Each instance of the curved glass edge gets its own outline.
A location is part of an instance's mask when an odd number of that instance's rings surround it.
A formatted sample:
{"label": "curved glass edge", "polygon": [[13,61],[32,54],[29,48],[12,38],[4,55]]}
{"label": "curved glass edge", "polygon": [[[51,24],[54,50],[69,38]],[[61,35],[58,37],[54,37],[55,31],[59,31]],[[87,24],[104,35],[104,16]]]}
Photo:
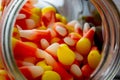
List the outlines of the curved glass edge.
{"label": "curved glass edge", "polygon": [[113,0],[114,3],[117,7],[119,11],[120,14],[120,4],[119,0]]}
{"label": "curved glass edge", "polygon": [[98,67],[95,72],[91,75],[91,80],[112,80],[115,76],[119,70],[120,69],[119,65],[120,67],[120,54],[119,56],[120,50],[120,22],[119,24],[120,19],[120,15],[117,9],[113,3],[112,0],[101,0],[97,1],[95,0],[91,0],[91,1],[93,4],[98,10],[98,12],[99,12],[102,19],[104,31],[103,34],[104,32],[104,44],[102,52],[103,55],[101,56],[103,57]]}
{"label": "curved glass edge", "polygon": [[10,3],[7,7],[3,12],[3,14],[1,18],[1,23],[0,21],[1,25],[0,30],[1,30],[0,35],[0,40],[1,38],[0,43],[0,47],[1,45],[0,49],[1,53],[0,54],[3,60],[5,68],[8,72],[10,76],[11,80],[26,80],[26,79],[21,73],[17,67],[17,64],[16,66],[15,62],[12,52],[11,41],[12,29],[14,25],[16,17],[18,13],[21,8],[25,3],[27,0],[14,0],[10,2]]}
{"label": "curved glass edge", "polygon": [[[120,4],[119,0],[113,0],[114,3],[117,7],[119,11],[120,14]],[[115,77],[114,79],[120,79],[120,68],[119,71]]]}

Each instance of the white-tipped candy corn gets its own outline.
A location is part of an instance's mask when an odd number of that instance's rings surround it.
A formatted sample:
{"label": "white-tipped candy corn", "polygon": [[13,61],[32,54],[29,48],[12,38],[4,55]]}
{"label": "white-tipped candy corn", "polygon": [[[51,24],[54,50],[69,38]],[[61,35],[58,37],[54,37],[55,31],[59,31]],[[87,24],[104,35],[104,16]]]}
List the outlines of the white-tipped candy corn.
{"label": "white-tipped candy corn", "polygon": [[38,0],[30,0],[32,4],[34,4],[38,2]]}
{"label": "white-tipped candy corn", "polygon": [[16,60],[17,66],[20,66],[18,67],[23,66],[34,66],[34,64],[26,61]]}
{"label": "white-tipped candy corn", "polygon": [[33,37],[34,39],[33,35],[35,35],[35,34],[34,30],[20,30],[19,33],[20,31],[20,36],[25,38],[30,39]]}
{"label": "white-tipped candy corn", "polygon": [[90,29],[90,25],[87,23],[85,23],[83,29],[83,35]]}
{"label": "white-tipped candy corn", "polygon": [[51,65],[56,62],[54,58],[48,53],[45,51],[41,49],[37,49],[38,57],[43,58],[44,58],[47,64]]}
{"label": "white-tipped candy corn", "polygon": [[78,24],[78,21],[77,20],[73,20],[67,23],[68,26],[73,26],[74,27],[77,22]]}
{"label": "white-tipped candy corn", "polygon": [[28,29],[32,29],[36,27],[35,21],[32,19],[26,19],[26,24],[28,28]]}
{"label": "white-tipped candy corn", "polygon": [[46,49],[49,45],[49,42],[45,39],[41,39],[40,42],[42,49]]}
{"label": "white-tipped candy corn", "polygon": [[60,22],[56,22],[53,26],[53,28],[57,34],[58,35],[62,36],[63,37],[67,35],[68,33],[67,26],[64,24]]}
{"label": "white-tipped candy corn", "polygon": [[18,14],[17,19],[17,20],[21,19],[25,19],[26,17],[26,15],[24,14]]}
{"label": "white-tipped candy corn", "polygon": [[48,48],[47,46],[46,51],[52,55],[52,56],[57,57],[57,51],[59,47],[60,44],[58,43],[55,43],[51,44]]}
{"label": "white-tipped candy corn", "polygon": [[82,61],[84,58],[82,55],[77,52],[75,52],[76,56],[76,60],[78,61]]}
{"label": "white-tipped candy corn", "polygon": [[96,29],[95,27],[91,27],[86,33],[86,35],[85,33],[83,37],[86,38],[88,38],[91,42],[92,43],[94,39],[94,36]]}
{"label": "white-tipped candy corn", "polygon": [[75,31],[74,27],[75,29],[75,25],[79,22],[76,20],[74,20],[67,23],[67,28],[69,32],[71,32]]}
{"label": "white-tipped candy corn", "polygon": [[39,30],[33,29],[31,30],[20,30],[20,36],[29,40],[36,41],[40,41],[40,39],[44,38],[48,40],[51,38],[51,35],[49,30]]}
{"label": "white-tipped candy corn", "polygon": [[83,35],[82,25],[81,27],[80,23],[76,23],[74,27],[74,31],[80,34],[81,35]]}
{"label": "white-tipped candy corn", "polygon": [[24,74],[25,77],[28,77],[26,78],[32,80],[40,76],[44,73],[44,69],[42,67],[38,66],[21,66],[23,67],[19,67],[20,71]]}
{"label": "white-tipped candy corn", "polygon": [[89,52],[91,48],[94,37],[95,29],[95,27],[91,27],[93,28],[90,28],[88,32],[78,41],[76,45],[76,49],[79,53],[83,55],[87,55]]}
{"label": "white-tipped candy corn", "polygon": [[51,35],[53,38],[57,36],[56,32],[52,29],[50,28],[47,29],[49,30]]}
{"label": "white-tipped candy corn", "polygon": [[82,76],[82,74],[81,70],[79,66],[75,64],[72,64],[70,70],[72,74],[78,77]]}
{"label": "white-tipped candy corn", "polygon": [[75,41],[71,38],[70,37],[66,37],[63,39],[66,44],[70,46],[74,46],[75,45]]}
{"label": "white-tipped candy corn", "polygon": [[58,34],[62,36],[66,36],[67,32],[66,28],[60,26],[56,26],[56,28],[55,29]]}

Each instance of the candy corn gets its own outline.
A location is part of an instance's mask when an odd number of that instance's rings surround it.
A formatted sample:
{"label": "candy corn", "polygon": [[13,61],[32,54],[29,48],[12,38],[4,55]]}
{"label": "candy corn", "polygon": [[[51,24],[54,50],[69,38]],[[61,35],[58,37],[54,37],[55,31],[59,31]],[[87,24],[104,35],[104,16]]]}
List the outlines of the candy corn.
{"label": "candy corn", "polygon": [[18,29],[16,25],[13,29],[13,35],[11,35],[15,38],[20,40],[20,34]]}
{"label": "candy corn", "polygon": [[57,51],[59,47],[60,44],[58,43],[54,43],[52,44],[44,50],[46,50],[46,51],[54,57],[57,58]]}
{"label": "candy corn", "polygon": [[45,26],[52,26],[56,21],[56,15],[55,17],[56,9],[54,7],[50,6],[46,7],[42,9],[42,20]]}
{"label": "candy corn", "polygon": [[84,58],[82,55],[77,52],[75,52],[77,62],[78,61],[82,61]]}
{"label": "candy corn", "polygon": [[83,36],[75,32],[71,32],[69,35],[72,39],[77,41]]}
{"label": "candy corn", "polygon": [[73,78],[72,74],[70,74],[62,67],[60,63],[54,63],[53,66],[53,70],[60,74],[60,75],[62,79],[63,80],[73,80]]}
{"label": "candy corn", "polygon": [[41,9],[36,7],[32,9],[31,12],[36,14],[40,16],[42,13],[41,14]]}
{"label": "candy corn", "polygon": [[33,80],[38,77],[42,75],[44,71],[44,69],[42,67],[38,66],[23,66],[18,68],[20,69],[20,70],[28,80]]}
{"label": "candy corn", "polygon": [[76,46],[77,51],[81,54],[83,55],[87,55],[89,52],[91,48],[93,40],[93,37],[95,32],[95,28],[93,27],[90,29],[89,30],[77,43]]}
{"label": "candy corn", "polygon": [[[101,56],[100,51],[96,48],[98,48],[95,43],[94,45],[94,37],[95,31],[96,33],[95,27],[90,27],[89,23],[85,23],[83,27],[82,26],[77,20],[73,20],[69,22],[68,23],[66,18],[67,17],[65,17],[59,13],[57,11],[54,7],[50,6],[45,7],[43,8],[39,8],[34,6],[34,1],[28,0],[27,2],[20,11],[18,15],[15,23],[12,37],[11,42],[12,40],[12,51],[16,61],[16,63],[18,67],[21,72],[27,79],[28,80],[82,80],[89,79],[89,78],[92,73],[96,68],[101,60]],[[2,78],[0,74],[0,79],[7,80],[6,77],[6,72],[4,77],[2,73]],[[0,66],[0,69],[3,69],[3,66]]]}
{"label": "candy corn", "polygon": [[56,16],[57,22],[61,22],[65,24],[67,23],[67,19],[63,16],[57,13]]}
{"label": "candy corn", "polygon": [[88,64],[89,64],[91,68],[95,69],[99,63],[101,59],[101,56],[98,50],[99,49],[96,49],[93,47],[88,55],[87,60],[88,58]]}
{"label": "candy corn", "polygon": [[46,60],[44,60],[39,62],[35,65],[38,66],[39,66],[43,68],[45,72],[46,71],[54,69],[52,67],[52,66],[47,65],[45,61]]}
{"label": "candy corn", "polygon": [[73,27],[74,29],[75,24],[79,22],[77,20],[73,20],[69,22],[68,21],[67,25]]}
{"label": "candy corn", "polygon": [[18,67],[25,66],[34,66],[34,64],[33,63],[20,60],[16,60],[17,65]]}
{"label": "candy corn", "polygon": [[40,40],[41,47],[42,49],[46,49],[49,45],[49,42],[45,39],[44,38]]}
{"label": "candy corn", "polygon": [[63,39],[66,44],[70,46],[74,46],[75,45],[75,41],[71,38],[70,37],[66,37]]}
{"label": "candy corn", "polygon": [[[19,13],[17,18],[16,24],[19,25],[22,29],[32,29],[39,26],[41,26],[40,19],[41,18],[41,9],[38,8],[34,8],[33,6],[32,7],[30,3],[28,3],[21,9],[20,14]],[[28,8],[31,8],[31,9]],[[33,9],[31,10],[31,9]],[[30,6],[31,6],[31,7]]]}
{"label": "candy corn", "polygon": [[17,19],[18,20],[27,18],[26,17],[26,15],[24,14],[18,14]]}
{"label": "candy corn", "polygon": [[75,28],[74,30],[75,23],[76,24],[79,22],[76,20],[74,20],[67,23],[67,28],[69,32],[74,32]]}
{"label": "candy corn", "polygon": [[61,80],[61,78],[59,74],[54,71],[45,71],[45,73],[43,75],[41,80]]}
{"label": "candy corn", "polygon": [[57,34],[63,37],[67,35],[68,33],[67,29],[65,24],[58,22],[54,24],[53,27]]}
{"label": "candy corn", "polygon": [[39,49],[38,52],[39,52],[39,56],[40,56],[45,59],[46,63],[54,68],[52,69],[61,75],[60,76],[62,77],[62,80],[72,80],[73,78],[61,65],[57,62],[56,61],[50,54],[44,51]]}
{"label": "candy corn", "polygon": [[72,72],[75,76],[79,77],[83,75],[82,74],[81,70],[79,66],[75,64],[71,65],[70,72],[71,70],[71,74]]}
{"label": "candy corn", "polygon": [[87,23],[85,23],[84,26],[83,31],[83,35],[87,33],[89,31],[90,27],[91,26]]}
{"label": "candy corn", "polygon": [[18,59],[23,59],[29,57],[33,57],[37,58],[38,57],[37,52],[37,48],[30,46],[27,44],[21,41],[14,38],[12,38],[12,47],[14,54],[15,58]]}
{"label": "candy corn", "polygon": [[86,38],[82,38],[77,42],[76,47],[77,51],[81,54],[83,55],[87,55],[88,54],[91,47],[91,42]]}
{"label": "candy corn", "polygon": [[[70,65],[74,62],[75,58],[75,53],[71,50],[69,49],[67,45],[63,44],[61,44],[57,51],[58,60],[63,64],[66,65]],[[68,57],[69,57],[69,58],[68,59]]]}
{"label": "candy corn", "polygon": [[74,27],[74,31],[80,34],[80,35],[84,35],[83,34],[82,26],[78,23],[76,23]]}
{"label": "candy corn", "polygon": [[83,76],[86,76],[84,77],[89,78],[91,74],[93,71],[93,69],[87,64],[85,64],[81,69]]}
{"label": "candy corn", "polygon": [[94,37],[95,31],[95,27],[91,27],[91,29],[89,29],[89,31],[82,37],[87,38],[91,41],[92,44]]}
{"label": "candy corn", "polygon": [[51,35],[49,30],[39,30],[33,29],[35,30],[20,30],[20,36],[23,38],[27,39],[31,41],[38,42],[40,43],[40,40],[43,38],[49,41],[51,39]]}

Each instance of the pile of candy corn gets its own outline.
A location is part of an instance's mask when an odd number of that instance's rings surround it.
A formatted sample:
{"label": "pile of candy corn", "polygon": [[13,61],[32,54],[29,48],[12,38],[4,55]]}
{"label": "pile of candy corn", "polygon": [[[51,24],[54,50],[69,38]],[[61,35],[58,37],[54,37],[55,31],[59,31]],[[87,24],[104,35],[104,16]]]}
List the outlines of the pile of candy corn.
{"label": "pile of candy corn", "polygon": [[[12,46],[13,52],[16,62],[17,65],[19,69],[28,80],[87,80],[98,65],[101,59],[101,54],[97,47],[94,43],[94,38],[95,30],[96,28],[94,26],[90,27],[91,26],[87,23],[84,24],[83,29],[79,22],[75,20],[68,22],[65,17],[58,13],[57,12],[55,8],[51,6],[47,6],[41,9],[36,7],[29,1],[23,6],[23,7],[19,13],[16,20],[13,31],[12,42]],[[2,70],[0,70],[0,80],[2,75],[6,76],[6,73]],[[9,80],[5,78],[3,79],[2,77],[2,80]]]}

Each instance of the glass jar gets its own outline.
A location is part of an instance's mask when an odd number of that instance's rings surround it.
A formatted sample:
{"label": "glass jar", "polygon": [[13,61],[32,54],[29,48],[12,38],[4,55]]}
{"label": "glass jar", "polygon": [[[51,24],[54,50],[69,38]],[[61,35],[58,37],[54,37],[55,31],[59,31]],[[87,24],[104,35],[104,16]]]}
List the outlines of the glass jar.
{"label": "glass jar", "polygon": [[[115,0],[75,0],[61,0],[57,1],[51,0],[52,1],[46,0],[42,0],[44,1],[38,0],[42,2],[38,3],[39,5],[40,3],[39,7],[43,7],[47,5],[51,5],[56,7],[59,13],[60,13],[68,18],[68,20],[76,19],[80,21],[81,23],[85,23],[83,22],[86,21],[84,17],[88,16],[88,17],[92,15],[91,12],[92,10],[97,9],[97,10],[99,13],[102,20],[102,24],[100,25],[102,28],[103,41],[102,52],[102,59],[99,65],[93,73],[91,74],[90,79],[91,80],[111,80],[114,78],[118,71],[120,67],[120,54],[119,56],[120,50],[120,12],[117,10],[119,10],[114,2]],[[28,0],[2,0],[3,4],[2,5],[2,13],[0,23],[1,24],[0,31],[0,54],[5,68],[9,74],[11,80],[26,80],[26,79],[21,73],[17,67],[13,56],[11,46],[11,42],[12,28],[15,22],[17,15],[22,7],[26,2]],[[33,0],[34,3],[37,0]],[[37,4],[36,2],[36,6],[38,6]],[[94,5],[91,5],[92,4]]]}

